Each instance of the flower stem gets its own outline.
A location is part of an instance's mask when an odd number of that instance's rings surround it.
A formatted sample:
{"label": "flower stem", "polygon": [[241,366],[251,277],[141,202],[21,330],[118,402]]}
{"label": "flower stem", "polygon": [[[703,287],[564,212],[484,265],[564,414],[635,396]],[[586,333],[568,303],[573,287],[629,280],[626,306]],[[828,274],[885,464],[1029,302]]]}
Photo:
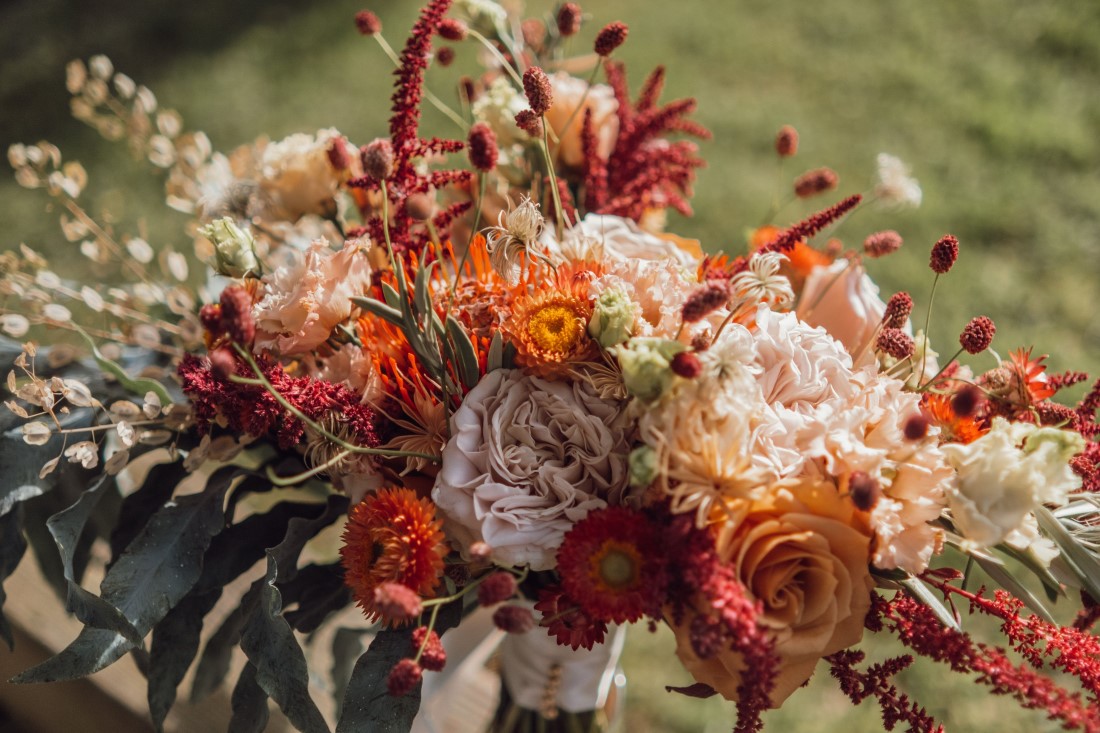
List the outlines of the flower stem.
{"label": "flower stem", "polygon": [[564,229],[564,216],[554,168],[549,148],[548,131],[548,124],[544,113],[541,118],[543,130],[543,140],[542,149],[549,179],[552,196],[555,205],[556,223],[556,232],[559,242],[562,238]]}

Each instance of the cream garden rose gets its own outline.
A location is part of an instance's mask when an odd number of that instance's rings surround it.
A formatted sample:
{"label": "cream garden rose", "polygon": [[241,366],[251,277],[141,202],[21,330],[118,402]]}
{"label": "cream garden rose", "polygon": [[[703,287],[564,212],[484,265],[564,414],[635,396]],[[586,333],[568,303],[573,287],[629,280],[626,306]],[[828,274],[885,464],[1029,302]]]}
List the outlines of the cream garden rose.
{"label": "cream garden rose", "polygon": [[[591,110],[592,124],[600,157],[606,160],[610,154],[618,133],[619,124],[617,114],[618,104],[611,88],[603,84],[594,84],[589,90],[587,83],[564,72],[559,72],[549,77],[553,94],[553,104],[546,113],[546,120],[560,141],[558,146],[552,148],[561,163],[568,167],[575,168],[583,165],[585,159],[582,141],[582,129],[586,110]],[[583,108],[578,110],[583,101]]]}
{"label": "cream garden rose", "polygon": [[858,360],[861,354],[871,353],[868,346],[885,312],[885,303],[880,299],[878,286],[872,282],[861,265],[840,260],[831,265],[816,267],[808,276],[796,310],[800,319],[813,326],[820,326],[841,343]]}

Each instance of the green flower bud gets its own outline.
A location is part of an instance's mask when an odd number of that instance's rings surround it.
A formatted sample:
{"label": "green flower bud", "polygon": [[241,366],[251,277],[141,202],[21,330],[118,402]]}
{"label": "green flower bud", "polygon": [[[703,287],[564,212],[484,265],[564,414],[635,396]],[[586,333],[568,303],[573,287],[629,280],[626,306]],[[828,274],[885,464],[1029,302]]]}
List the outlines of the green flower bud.
{"label": "green flower bud", "polygon": [[613,288],[602,293],[596,301],[592,316],[588,326],[589,335],[605,349],[618,345],[630,338],[634,323],[634,304],[621,289]]}
{"label": "green flower bud", "polygon": [[646,402],[653,402],[660,398],[671,384],[675,376],[670,368],[670,361],[674,355],[686,349],[684,345],[675,341],[656,338],[633,338],[623,346],[619,346],[614,350],[622,371],[624,384],[629,393]]}
{"label": "green flower bud", "polygon": [[1023,448],[1024,454],[1030,454],[1046,448],[1045,454],[1051,462],[1057,464],[1068,463],[1071,458],[1084,450],[1086,446],[1084,438],[1077,432],[1051,427],[1043,427],[1037,429],[1026,438]]}
{"label": "green flower bud", "polygon": [[222,217],[201,228],[199,232],[213,243],[215,248],[214,262],[210,264],[218,274],[234,278],[255,277],[260,274],[260,265],[254,250],[254,241],[251,233],[238,227],[230,217]]}
{"label": "green flower bud", "polygon": [[649,446],[644,444],[630,451],[628,459],[630,486],[637,488],[648,487],[655,479],[658,473],[657,452]]}

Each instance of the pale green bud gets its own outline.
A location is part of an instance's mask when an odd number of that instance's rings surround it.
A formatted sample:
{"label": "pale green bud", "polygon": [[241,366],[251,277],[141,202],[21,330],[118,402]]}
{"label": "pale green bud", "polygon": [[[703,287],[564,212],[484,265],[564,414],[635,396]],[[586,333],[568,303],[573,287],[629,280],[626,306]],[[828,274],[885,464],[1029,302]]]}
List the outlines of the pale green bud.
{"label": "pale green bud", "polygon": [[589,335],[605,349],[622,343],[630,338],[634,324],[635,312],[634,304],[621,289],[613,288],[602,293],[596,301],[592,316],[588,326]]}
{"label": "pale green bud", "polygon": [[631,451],[628,458],[629,476],[629,482],[632,487],[639,488],[648,487],[655,479],[658,473],[657,452],[649,446],[644,444]]}
{"label": "pale green bud", "polygon": [[634,338],[622,346],[614,349],[622,371],[624,384],[629,393],[646,402],[653,402],[660,398],[671,384],[675,376],[670,368],[670,360],[686,347],[679,342],[656,338]]}
{"label": "pale green bud", "polygon": [[1084,438],[1077,432],[1051,427],[1043,427],[1037,429],[1028,436],[1023,448],[1025,454],[1030,454],[1045,448],[1045,453],[1049,461],[1057,464],[1066,463],[1075,455],[1082,452],[1086,446]]}
{"label": "pale green bud", "polygon": [[258,276],[260,272],[260,265],[254,250],[254,241],[251,233],[238,227],[229,216],[215,220],[198,231],[215,245],[215,253],[212,265],[217,274],[235,278]]}

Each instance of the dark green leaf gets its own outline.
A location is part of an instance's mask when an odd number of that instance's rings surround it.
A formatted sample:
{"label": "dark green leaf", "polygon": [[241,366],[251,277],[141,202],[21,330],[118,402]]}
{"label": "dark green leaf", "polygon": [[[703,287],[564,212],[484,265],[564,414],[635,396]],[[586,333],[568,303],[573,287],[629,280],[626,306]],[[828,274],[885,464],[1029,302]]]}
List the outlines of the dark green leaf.
{"label": "dark green leaf", "polygon": [[368,630],[342,627],[337,629],[333,636],[332,649],[333,664],[331,672],[333,687],[333,698],[338,701],[342,700],[356,661],[364,649],[363,636]]}
{"label": "dark green leaf", "polygon": [[66,608],[87,626],[115,632],[123,636],[134,646],[141,646],[144,637],[123,615],[117,608],[79,585],[73,570],[73,559],[78,543],[90,516],[103,495],[117,488],[112,478],[104,474],[89,486],[73,505],[49,518],[47,527],[54,540],[61,559],[63,572],[67,587]]}
{"label": "dark green leaf", "polygon": [[277,703],[294,726],[304,733],[328,733],[329,727],[308,692],[309,674],[303,651],[289,625],[282,616],[282,599],[275,585],[280,568],[269,551],[267,578],[262,588],[260,604],[247,623],[241,638],[241,647],[256,670],[256,680],[263,691]]}
{"label": "dark green leaf", "polygon": [[[343,698],[337,733],[408,733],[420,705],[420,684],[402,698],[389,697],[386,684],[389,673],[398,661],[413,654],[411,638],[413,628],[403,629],[383,629],[375,636],[367,650],[356,663]],[[440,609],[434,629],[441,635],[461,620],[461,601],[455,601]]]}
{"label": "dark green leaf", "polygon": [[6,601],[6,594],[2,586],[3,581],[7,579],[17,567],[23,556],[26,548],[26,544],[22,532],[23,511],[21,506],[16,506],[14,510],[0,517],[0,634],[12,650],[14,644],[11,629],[2,611],[3,605]]}
{"label": "dark green leaf", "polygon": [[[119,609],[141,635],[147,634],[190,589],[199,578],[203,555],[212,538],[223,526],[223,502],[231,481],[244,470],[237,467],[224,467],[212,475],[203,492],[182,497],[159,510],[109,571],[101,584],[101,598]],[[38,682],[62,680],[85,676],[108,666],[135,646],[115,632],[85,627],[70,645],[53,657],[14,678],[15,682]]]}
{"label": "dark green leaf", "polygon": [[457,371],[462,382],[468,389],[476,385],[480,377],[480,369],[476,352],[468,334],[458,321],[451,316],[447,317],[447,328],[449,337],[454,344],[457,358]]}
{"label": "dark green leaf", "polygon": [[253,515],[215,536],[206,552],[201,576],[193,588],[153,629],[150,651],[151,661],[148,679],[148,700],[153,721],[159,730],[176,697],[177,689],[198,651],[204,618],[221,597],[223,587],[253,566],[264,554],[263,548],[277,542],[285,535],[287,522],[292,518],[316,513],[320,505],[283,502],[266,513]]}
{"label": "dark green leaf", "polygon": [[229,733],[263,733],[269,719],[268,697],[257,681],[256,667],[250,663],[245,663],[231,696],[232,715],[228,729]]}
{"label": "dark green leaf", "polygon": [[168,502],[179,483],[190,474],[183,468],[182,460],[156,464],[150,468],[141,486],[123,499],[119,512],[118,522],[110,538],[112,565],[146,525],[151,517]]}
{"label": "dark green leaf", "polygon": [[289,520],[284,538],[278,545],[270,549],[268,554],[275,562],[279,570],[278,583],[290,582],[297,573],[297,560],[305,544],[336,519],[345,515],[349,502],[346,496],[338,494],[331,494],[322,513],[313,519],[297,518]]}
{"label": "dark green leaf", "polygon": [[[18,503],[41,495],[53,489],[62,473],[77,470],[66,463],[47,476],[40,479],[39,474],[45,464],[63,452],[63,436],[55,435],[42,446],[29,446],[24,443],[20,425],[16,425],[0,433],[0,515],[6,514]],[[91,424],[91,410],[78,410],[66,415],[59,415],[61,426],[66,429],[86,427]]]}
{"label": "dark green leaf", "polygon": [[293,581],[286,584],[279,584],[285,605],[297,604],[297,610],[287,612],[284,617],[295,630],[304,633],[312,633],[332,613],[345,607],[351,601],[350,591],[344,583],[342,564],[338,563],[327,565],[310,565],[301,569]]}
{"label": "dark green leaf", "polygon": [[197,665],[193,681],[190,699],[194,703],[200,701],[220,686],[228,672],[233,651],[239,643],[245,625],[259,604],[264,578],[255,581],[242,598],[241,602],[227,617],[207,642]]}

